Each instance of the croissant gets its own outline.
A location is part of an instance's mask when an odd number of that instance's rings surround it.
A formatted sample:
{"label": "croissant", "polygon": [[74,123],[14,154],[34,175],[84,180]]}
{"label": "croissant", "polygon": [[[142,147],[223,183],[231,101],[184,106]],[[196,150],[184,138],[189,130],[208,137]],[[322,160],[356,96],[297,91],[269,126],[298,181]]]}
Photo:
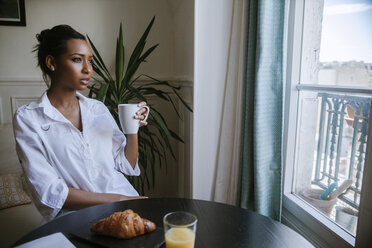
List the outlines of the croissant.
{"label": "croissant", "polygon": [[156,229],[156,225],[152,222],[146,219],[141,217],[130,209],[128,209],[122,212],[116,212],[106,218],[99,221],[91,226],[90,230],[98,234],[110,236],[122,239],[127,239],[144,234],[145,233],[151,232]]}

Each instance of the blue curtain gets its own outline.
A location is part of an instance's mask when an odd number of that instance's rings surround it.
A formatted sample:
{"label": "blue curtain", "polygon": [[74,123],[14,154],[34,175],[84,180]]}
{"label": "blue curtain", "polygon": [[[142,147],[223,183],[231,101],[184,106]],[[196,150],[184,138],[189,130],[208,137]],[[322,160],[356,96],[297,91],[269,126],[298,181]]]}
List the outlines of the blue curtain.
{"label": "blue curtain", "polygon": [[283,88],[284,84],[283,75],[283,40],[284,22],[285,0],[249,0],[248,9],[247,42],[247,59],[244,104],[243,121],[240,190],[240,206],[254,211],[280,221],[282,194],[282,148]]}

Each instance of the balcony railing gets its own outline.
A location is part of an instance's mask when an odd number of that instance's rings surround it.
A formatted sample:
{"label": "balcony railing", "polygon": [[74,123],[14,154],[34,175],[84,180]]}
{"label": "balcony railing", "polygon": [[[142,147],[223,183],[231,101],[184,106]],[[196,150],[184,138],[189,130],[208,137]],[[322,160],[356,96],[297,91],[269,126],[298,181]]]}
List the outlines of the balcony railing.
{"label": "balcony railing", "polygon": [[323,93],[319,93],[318,96],[321,100],[317,150],[315,164],[315,175],[311,183],[325,189],[331,184],[335,182],[339,183],[347,179],[353,179],[353,184],[338,198],[348,205],[358,210],[360,198],[363,170],[365,158],[369,117],[372,97],[351,96]]}

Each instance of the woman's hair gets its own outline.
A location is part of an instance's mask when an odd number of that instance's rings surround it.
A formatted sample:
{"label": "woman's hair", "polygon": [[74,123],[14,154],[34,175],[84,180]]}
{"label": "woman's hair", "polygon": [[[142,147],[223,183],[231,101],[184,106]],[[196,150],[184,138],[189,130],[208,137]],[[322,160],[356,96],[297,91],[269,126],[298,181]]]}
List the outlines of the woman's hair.
{"label": "woman's hair", "polygon": [[42,31],[38,34],[36,36],[38,43],[34,48],[33,52],[37,52],[38,65],[42,71],[44,81],[48,84],[48,80],[47,75],[50,79],[50,73],[51,73],[50,69],[46,66],[46,56],[51,55],[54,59],[58,59],[60,55],[64,53],[67,49],[66,44],[69,39],[77,39],[86,40],[84,36],[78,32],[68,25],[59,25],[50,29],[46,29]]}

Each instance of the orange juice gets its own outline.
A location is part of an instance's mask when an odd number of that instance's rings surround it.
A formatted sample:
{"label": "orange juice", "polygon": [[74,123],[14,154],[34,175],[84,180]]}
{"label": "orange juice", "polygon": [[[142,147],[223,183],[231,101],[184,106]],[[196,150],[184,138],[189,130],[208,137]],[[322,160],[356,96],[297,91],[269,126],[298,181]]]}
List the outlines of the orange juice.
{"label": "orange juice", "polygon": [[165,237],[166,244],[166,248],[193,248],[194,246],[195,238],[195,234],[193,230],[186,228],[171,228],[166,232]]}

